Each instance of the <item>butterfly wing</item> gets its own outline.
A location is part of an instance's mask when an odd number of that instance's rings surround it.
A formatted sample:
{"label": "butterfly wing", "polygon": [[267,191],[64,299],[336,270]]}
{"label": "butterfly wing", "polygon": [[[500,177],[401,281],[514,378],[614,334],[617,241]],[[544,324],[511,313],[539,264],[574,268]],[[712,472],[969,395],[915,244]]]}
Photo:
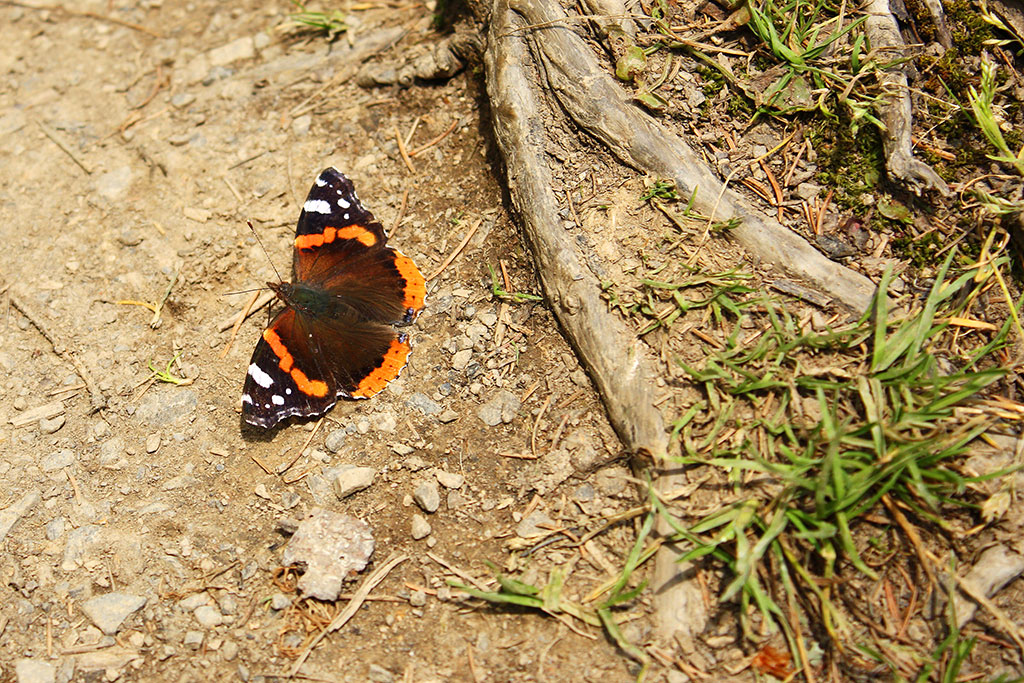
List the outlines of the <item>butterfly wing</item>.
{"label": "butterfly wing", "polygon": [[412,321],[423,307],[425,296],[425,280],[411,259],[386,245],[387,237],[382,226],[361,203],[350,180],[333,167],[322,171],[311,188],[300,215],[295,238],[294,267],[296,279],[322,288],[348,305],[364,320],[391,323],[407,323]]}
{"label": "butterfly wing", "polygon": [[242,394],[242,411],[245,422],[268,429],[289,416],[307,417],[322,414],[336,403],[337,388],[334,376],[320,358],[319,350],[309,342],[313,341],[309,335],[312,328],[293,308],[285,308],[273,320],[259,340],[250,361]]}

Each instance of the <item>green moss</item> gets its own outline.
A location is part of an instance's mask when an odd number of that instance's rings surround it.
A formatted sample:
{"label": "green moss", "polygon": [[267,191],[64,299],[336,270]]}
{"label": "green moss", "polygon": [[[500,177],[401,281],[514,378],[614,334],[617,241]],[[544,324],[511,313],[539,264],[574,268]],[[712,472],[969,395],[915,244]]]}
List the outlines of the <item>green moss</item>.
{"label": "green moss", "polygon": [[717,95],[725,86],[725,76],[720,72],[712,67],[702,66],[697,70],[702,80],[702,91],[705,96],[710,99]]}
{"label": "green moss", "polygon": [[809,135],[812,145],[816,151],[819,170],[817,181],[826,186],[835,188],[833,202],[843,209],[858,209],[862,207],[861,195],[875,190],[884,173],[883,144],[878,131],[872,126],[861,126],[856,135],[852,134],[849,120],[845,115],[835,119],[816,119]]}
{"label": "green moss", "polygon": [[922,268],[928,266],[934,266],[938,261],[938,252],[943,246],[943,238],[936,232],[930,232],[922,237],[902,236],[893,240],[892,245],[893,253],[900,258],[910,261],[915,267]]}
{"label": "green moss", "polygon": [[985,41],[989,40],[994,38],[992,27],[984,21],[975,3],[968,0],[947,0],[943,5],[954,43],[963,54],[974,56],[980,55],[985,48]]}

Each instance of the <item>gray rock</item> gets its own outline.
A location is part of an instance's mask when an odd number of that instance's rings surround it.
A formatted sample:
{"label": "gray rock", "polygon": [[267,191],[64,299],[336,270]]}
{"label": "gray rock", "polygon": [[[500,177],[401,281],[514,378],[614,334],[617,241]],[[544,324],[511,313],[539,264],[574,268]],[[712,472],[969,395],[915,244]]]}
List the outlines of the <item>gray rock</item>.
{"label": "gray rock", "polygon": [[430,481],[422,481],[416,488],[413,494],[413,498],[417,505],[426,512],[431,513],[436,512],[440,504],[440,493],[437,483]]}
{"label": "gray rock", "polygon": [[325,448],[332,453],[337,453],[342,450],[346,436],[346,432],[342,429],[335,429],[328,434],[324,442]]}
{"label": "gray rock", "polygon": [[406,405],[420,412],[425,415],[433,415],[441,412],[442,408],[438,403],[421,392],[418,392],[413,394],[406,399]]}
{"label": "gray rock", "polygon": [[489,401],[478,409],[477,414],[482,421],[489,426],[495,426],[502,422],[509,423],[516,417],[521,405],[519,398],[509,391],[504,390],[499,392]]}
{"label": "gray rock", "polygon": [[183,610],[187,612],[191,612],[208,603],[208,595],[205,593],[195,593],[179,601],[178,606]]}
{"label": "gray rock", "polygon": [[435,470],[434,474],[440,484],[445,487],[451,489],[459,489],[464,483],[466,478],[462,475],[457,473],[450,473],[443,470]]}
{"label": "gray rock", "polygon": [[555,523],[547,514],[539,510],[535,510],[520,521],[516,528],[516,534],[522,538],[530,538],[540,536],[549,533],[549,529],[542,527],[552,527]]}
{"label": "gray rock", "polygon": [[229,640],[224,643],[220,650],[221,654],[225,661],[232,661],[237,657],[239,650],[238,644],[234,641]]}
{"label": "gray rock", "polygon": [[74,452],[69,449],[65,449],[58,452],[46,456],[41,463],[41,469],[45,472],[50,472],[62,469],[71,465],[74,463]]}
{"label": "gray rock", "polygon": [[451,510],[457,509],[466,505],[471,501],[463,495],[457,490],[453,490],[448,492],[446,499],[446,504],[448,509]]}
{"label": "gray rock", "polygon": [[175,423],[188,417],[194,413],[198,403],[198,397],[195,391],[181,387],[157,387],[151,389],[145,396],[135,412],[135,417],[152,426],[163,426]]}
{"label": "gray rock", "polygon": [[40,431],[44,434],[53,434],[63,427],[66,422],[66,417],[63,413],[52,418],[43,418],[39,420],[39,425]]}
{"label": "gray rock", "polygon": [[394,675],[388,670],[378,664],[370,663],[367,678],[374,683],[392,683],[395,679]]}
{"label": "gray rock", "polygon": [[373,425],[377,430],[388,433],[394,432],[398,424],[396,416],[391,411],[381,411],[377,415]]}
{"label": "gray rock", "polygon": [[46,662],[32,659],[20,659],[15,662],[15,675],[18,683],[55,683],[56,677],[56,670],[54,666]]}
{"label": "gray rock", "polygon": [[109,466],[121,459],[124,454],[124,440],[120,437],[115,437],[106,441],[100,446],[99,455],[99,461],[101,466]]}
{"label": "gray rock", "polygon": [[416,540],[420,540],[430,535],[432,528],[426,518],[419,514],[414,514],[412,520],[411,536]]}
{"label": "gray rock", "polygon": [[234,62],[255,57],[255,45],[251,36],[244,36],[224,45],[209,51],[207,54],[210,66],[222,66],[230,64]]}
{"label": "gray rock", "polygon": [[282,553],[282,562],[285,566],[300,563],[305,566],[305,571],[298,581],[298,587],[303,594],[322,600],[332,601],[337,599],[344,579],[364,569],[374,549],[375,543],[370,526],[364,522],[350,516],[316,508],[302,521]]}
{"label": "gray rock", "polygon": [[180,92],[171,97],[171,102],[172,106],[178,109],[181,109],[190,105],[196,100],[196,94],[184,92]]}
{"label": "gray rock", "polygon": [[13,527],[15,523],[40,501],[41,495],[39,491],[31,491],[26,493],[17,501],[0,512],[0,542],[2,542]]}
{"label": "gray rock", "polygon": [[112,636],[116,634],[124,620],[146,604],[147,598],[140,596],[117,592],[114,592],[92,598],[81,605],[82,610],[86,615],[104,634]]}
{"label": "gray rock", "polygon": [[271,598],[270,605],[273,610],[277,611],[281,611],[288,608],[292,603],[292,599],[288,596],[282,593],[275,593]]}
{"label": "gray rock", "polygon": [[413,590],[410,595],[409,600],[410,605],[417,608],[425,606],[427,601],[427,595],[424,591],[418,590]]}
{"label": "gray rock", "polygon": [[211,605],[203,605],[195,610],[193,614],[197,622],[205,628],[209,629],[221,625],[224,621],[223,616],[217,608]]}
{"label": "gray rock", "polygon": [[64,534],[66,526],[66,519],[63,517],[56,517],[46,524],[45,531],[46,538],[51,541],[56,540]]}
{"label": "gray rock", "polygon": [[98,525],[87,524],[70,531],[65,547],[61,567],[62,571],[72,571],[76,569],[86,554],[92,552],[99,545],[101,529]]}
{"label": "gray rock", "polygon": [[237,613],[238,607],[238,601],[231,593],[224,593],[216,600],[222,614],[227,615],[233,615]]}
{"label": "gray rock", "polygon": [[198,650],[202,643],[204,638],[204,634],[202,631],[190,630],[185,633],[183,641],[184,646],[193,650]]}
{"label": "gray rock", "polygon": [[296,137],[301,137],[307,135],[310,129],[312,118],[310,114],[306,114],[295,118],[292,122],[292,131]]}
{"label": "gray rock", "polygon": [[452,360],[452,365],[453,369],[460,371],[464,370],[472,358],[472,349],[464,349],[455,353]]}
{"label": "gray rock", "polygon": [[133,178],[132,166],[124,165],[101,174],[95,181],[95,189],[98,194],[109,200],[116,200],[123,196],[129,187]]}
{"label": "gray rock", "polygon": [[376,469],[369,467],[362,467],[350,465],[340,467],[334,481],[334,490],[339,499],[343,499],[356,492],[367,488],[373,483],[376,473]]}

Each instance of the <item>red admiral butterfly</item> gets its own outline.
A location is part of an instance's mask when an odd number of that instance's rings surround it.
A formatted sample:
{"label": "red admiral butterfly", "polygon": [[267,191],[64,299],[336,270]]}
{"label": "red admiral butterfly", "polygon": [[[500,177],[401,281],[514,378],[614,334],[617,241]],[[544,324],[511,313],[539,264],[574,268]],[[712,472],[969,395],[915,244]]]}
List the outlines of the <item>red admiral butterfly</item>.
{"label": "red admiral butterfly", "polygon": [[327,168],[317,177],[304,204],[297,224],[293,258],[294,282],[267,283],[286,307],[275,316],[258,342],[249,365],[242,397],[242,411],[245,422],[268,429],[289,416],[319,416],[335,405],[337,398],[368,398],[383,389],[404,367],[411,349],[407,334],[399,334],[392,326],[411,323],[425,304],[425,280],[411,260],[386,244],[387,236],[381,224],[362,205],[350,180],[333,168]]}

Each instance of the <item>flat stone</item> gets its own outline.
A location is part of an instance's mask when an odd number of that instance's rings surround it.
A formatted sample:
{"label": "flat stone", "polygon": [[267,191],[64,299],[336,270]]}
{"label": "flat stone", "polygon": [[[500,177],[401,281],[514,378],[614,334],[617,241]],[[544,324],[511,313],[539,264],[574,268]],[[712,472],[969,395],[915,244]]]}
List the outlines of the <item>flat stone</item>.
{"label": "flat stone", "polygon": [[135,417],[152,426],[165,426],[182,420],[193,414],[198,404],[198,398],[197,393],[187,388],[179,387],[153,387],[145,396],[135,412]]}
{"label": "flat stone", "polygon": [[205,593],[195,593],[179,601],[178,606],[185,611],[191,612],[204,605],[208,604],[208,595]]}
{"label": "flat stone", "polygon": [[225,642],[220,650],[221,654],[225,661],[232,661],[237,657],[239,650],[238,644],[234,641],[229,640]]}
{"label": "flat stone", "polygon": [[296,532],[289,541],[282,554],[282,565],[300,564],[305,566],[305,571],[298,581],[298,588],[305,595],[328,601],[336,600],[341,591],[343,581],[364,569],[375,547],[375,543],[371,528],[367,523],[350,516],[314,507],[308,517],[300,522]]}
{"label": "flat stone", "polygon": [[457,473],[450,473],[443,470],[435,470],[434,474],[439,483],[446,488],[453,489],[459,489],[464,483],[466,478],[462,475]]}
{"label": "flat stone", "polygon": [[26,658],[15,661],[15,674],[17,683],[55,683],[56,679],[56,670],[54,666],[46,662]]}
{"label": "flat stone", "polygon": [[292,603],[292,599],[288,596],[282,593],[276,593],[271,597],[270,606],[274,611],[281,611],[288,608]]}
{"label": "flat stone", "polygon": [[215,606],[209,605],[203,605],[195,610],[193,614],[194,618],[205,628],[213,628],[222,624],[224,620],[223,616]]}
{"label": "flat stone", "polygon": [[457,420],[459,416],[458,413],[450,409],[446,409],[441,413],[437,416],[438,421],[444,424],[448,424],[453,422]]}
{"label": "flat stone", "polygon": [[548,533],[554,522],[547,514],[539,510],[534,510],[517,525],[516,530],[516,534],[522,538],[530,538],[540,536]]}
{"label": "flat stone", "polygon": [[452,365],[453,369],[460,371],[464,370],[472,358],[472,349],[464,349],[455,353],[452,360]]}
{"label": "flat stone", "polygon": [[41,468],[44,472],[50,472],[62,469],[71,465],[74,463],[74,452],[69,449],[65,449],[58,452],[46,456],[40,464]]}
{"label": "flat stone", "polygon": [[122,197],[130,186],[133,179],[133,172],[131,166],[124,165],[106,172],[97,177],[94,183],[94,186],[97,193],[109,200],[116,200]]}
{"label": "flat stone", "polygon": [[190,630],[186,632],[182,643],[188,648],[197,651],[202,644],[204,636],[202,631]]}
{"label": "flat stone", "polygon": [[145,449],[148,454],[153,454],[158,450],[161,444],[161,438],[159,433],[153,433],[146,438]]}
{"label": "flat stone", "polygon": [[45,434],[53,434],[62,428],[66,422],[66,416],[63,414],[50,418],[44,418],[39,420],[39,427],[41,432]]}
{"label": "flat stone", "polygon": [[422,393],[418,392],[411,395],[406,399],[406,403],[409,407],[417,410],[427,416],[436,414],[441,412],[442,408],[437,402]]}
{"label": "flat stone", "polygon": [[337,453],[341,451],[344,445],[345,439],[347,435],[345,431],[341,429],[335,429],[329,433],[325,439],[324,444],[325,448],[332,453]]}
{"label": "flat stone", "polygon": [[419,514],[414,514],[412,519],[411,532],[413,539],[420,540],[430,535],[432,528],[426,518]]}
{"label": "flat stone", "polygon": [[126,618],[144,606],[147,601],[145,597],[118,592],[114,592],[92,598],[81,605],[82,610],[91,621],[105,634],[111,636],[115,635]]}
{"label": "flat stone", "polygon": [[223,66],[238,61],[255,57],[255,47],[252,36],[244,36],[224,45],[209,51],[207,55],[210,66]]}
{"label": "flat stone", "polygon": [[431,513],[436,512],[440,505],[440,493],[437,483],[430,481],[422,481],[416,488],[413,494],[413,498],[417,505],[426,512]]}
{"label": "flat stone", "polygon": [[367,488],[372,485],[377,471],[371,467],[363,467],[348,465],[341,467],[334,480],[334,490],[339,499],[343,499],[356,492]]}
{"label": "flat stone", "polygon": [[516,416],[521,406],[519,398],[515,394],[502,389],[485,404],[478,409],[477,414],[482,421],[489,426],[496,426],[501,423],[510,423]]}
{"label": "flat stone", "polygon": [[68,572],[77,569],[84,557],[96,549],[100,542],[100,536],[101,530],[99,526],[92,524],[86,524],[71,531],[68,535],[62,560],[61,569]]}

